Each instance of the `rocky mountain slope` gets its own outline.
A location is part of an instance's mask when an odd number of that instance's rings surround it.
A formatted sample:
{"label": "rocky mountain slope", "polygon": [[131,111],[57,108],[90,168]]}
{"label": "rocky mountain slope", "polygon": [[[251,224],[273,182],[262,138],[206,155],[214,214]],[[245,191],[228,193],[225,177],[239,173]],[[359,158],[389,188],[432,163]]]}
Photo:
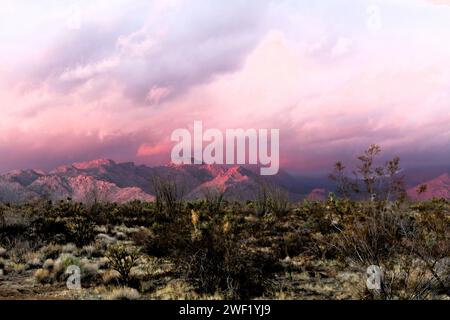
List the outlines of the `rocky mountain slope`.
{"label": "rocky mountain slope", "polygon": [[[230,199],[243,200],[254,199],[263,180],[271,185],[287,190],[291,200],[309,199],[314,200],[324,200],[334,187],[333,183],[324,177],[301,177],[291,175],[281,170],[277,175],[262,178],[258,173],[260,168],[243,166],[213,165],[171,165],[152,167],[131,163],[119,163],[106,159],[90,161],[61,166],[48,172],[37,170],[17,170],[0,175],[0,201],[14,203],[44,199],[58,200],[70,197],[76,201],[90,202],[96,199],[101,201],[124,202],[135,200],[153,201],[155,193],[152,182],[155,177],[170,177],[175,179],[183,190],[186,199],[194,199],[203,197],[208,190],[214,189],[225,190],[225,195]],[[415,175],[408,176],[416,184],[409,184],[408,195],[414,200],[422,200],[438,197],[450,198],[450,175],[446,173],[424,183],[429,186],[426,192],[418,195],[418,173],[414,171]]]}
{"label": "rocky mountain slope", "polygon": [[[69,197],[77,201],[89,202],[95,199],[104,201],[123,202],[137,199],[148,201],[154,200],[153,180],[155,176],[166,177],[174,177],[185,192],[185,198],[192,199],[202,197],[207,189],[215,188],[226,191],[226,197],[242,200],[254,198],[262,177],[257,173],[257,168],[248,168],[241,166],[211,165],[172,165],[153,167],[131,163],[119,163],[106,159],[97,160],[61,166],[48,172],[33,170],[19,170],[0,175],[0,202],[20,202],[31,201],[44,198],[54,200],[65,199]],[[305,198],[312,189],[298,188],[299,179],[283,172],[276,176],[268,178],[270,183],[290,191],[291,199]]]}
{"label": "rocky mountain slope", "polygon": [[[426,200],[434,198],[443,198],[450,199],[450,177],[449,173],[444,173],[436,178],[418,185],[408,190],[408,194],[411,199],[416,200]],[[420,185],[426,185],[426,192],[419,193]]]}

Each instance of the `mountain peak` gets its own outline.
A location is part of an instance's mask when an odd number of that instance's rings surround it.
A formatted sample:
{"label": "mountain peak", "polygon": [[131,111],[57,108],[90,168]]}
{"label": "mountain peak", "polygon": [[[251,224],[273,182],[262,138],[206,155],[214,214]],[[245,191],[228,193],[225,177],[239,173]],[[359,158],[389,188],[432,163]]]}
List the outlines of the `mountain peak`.
{"label": "mountain peak", "polygon": [[94,160],[83,162],[74,163],[72,166],[77,169],[81,170],[85,169],[98,168],[102,166],[113,166],[117,164],[112,160],[108,159],[96,159],[98,160]]}
{"label": "mountain peak", "polygon": [[[187,191],[186,199],[196,199],[204,196],[204,191],[211,188],[227,191],[227,197],[234,199],[248,200],[253,198],[261,178],[254,166],[211,164],[183,165],[172,165],[153,167],[148,167],[144,165],[136,166],[133,162],[119,163],[109,159],[98,159],[61,166],[47,173],[39,173],[33,170],[21,171],[0,176],[0,201],[17,202],[25,202],[31,199],[50,196],[56,200],[70,197],[79,201],[84,201],[95,190],[112,202],[123,202],[137,199],[150,200],[154,199],[154,189],[151,182],[155,175],[162,176],[172,176],[185,185]],[[286,174],[278,176],[270,181],[287,189],[301,182],[293,177]],[[293,194],[294,197],[299,198],[306,194],[302,192]],[[320,187],[320,184],[313,187]]]}

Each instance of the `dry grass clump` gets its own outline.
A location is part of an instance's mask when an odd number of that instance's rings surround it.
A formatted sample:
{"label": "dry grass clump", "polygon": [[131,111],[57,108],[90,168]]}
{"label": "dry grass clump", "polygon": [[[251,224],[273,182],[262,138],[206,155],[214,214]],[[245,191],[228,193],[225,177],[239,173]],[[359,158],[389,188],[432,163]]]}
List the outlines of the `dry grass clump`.
{"label": "dry grass clump", "polygon": [[55,261],[52,259],[48,259],[43,262],[42,268],[38,269],[34,272],[34,277],[37,282],[43,284],[48,284],[52,283],[56,280],[55,265]]}
{"label": "dry grass clump", "polygon": [[1,247],[0,248],[0,258],[6,258],[7,256],[7,250],[5,248]]}
{"label": "dry grass clump", "polygon": [[170,281],[163,286],[155,290],[149,297],[150,299],[167,300],[223,300],[224,296],[219,293],[209,294],[202,294],[198,293],[192,285],[185,281],[180,279],[181,280],[174,280]]}
{"label": "dry grass clump", "polygon": [[102,281],[104,285],[119,285],[120,283],[120,275],[117,271],[110,269],[109,269],[102,273],[101,278],[102,276]]}
{"label": "dry grass clump", "polygon": [[69,244],[65,244],[62,248],[62,253],[75,254],[77,250],[77,246],[76,245],[72,243],[67,243]]}
{"label": "dry grass clump", "polygon": [[121,288],[116,288],[112,290],[112,292],[107,295],[107,299],[110,300],[138,300],[142,297],[141,296],[137,290],[132,288],[126,287],[119,287]]}
{"label": "dry grass clump", "polygon": [[45,260],[43,265],[43,269],[51,271],[53,271],[55,266],[55,261],[52,259],[48,259],[46,260]]}
{"label": "dry grass clump", "polygon": [[41,259],[38,257],[31,257],[29,261],[27,262],[25,267],[27,270],[31,270],[41,268],[43,267],[43,263]]}
{"label": "dry grass clump", "polygon": [[62,252],[62,247],[59,245],[53,244],[49,244],[49,245],[42,247],[40,251],[42,255],[42,259],[44,260],[49,259],[57,259]]}
{"label": "dry grass clump", "polygon": [[35,271],[34,276],[35,279],[38,283],[43,284],[50,284],[54,282],[54,272],[53,274],[50,270],[44,269],[39,269]]}

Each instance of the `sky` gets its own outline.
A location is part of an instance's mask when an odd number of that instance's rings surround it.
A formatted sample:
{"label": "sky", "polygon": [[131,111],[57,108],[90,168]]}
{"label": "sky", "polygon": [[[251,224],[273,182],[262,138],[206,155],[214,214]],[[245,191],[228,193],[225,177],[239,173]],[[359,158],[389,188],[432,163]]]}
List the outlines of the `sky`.
{"label": "sky", "polygon": [[49,169],[64,164],[101,158],[155,165],[170,163],[171,132],[178,128],[192,128],[195,120],[201,120],[206,128],[280,129],[280,168],[293,172],[319,172],[329,170],[336,160],[349,160],[373,142],[379,144],[387,156],[400,155],[405,166],[425,165],[430,166],[447,165],[450,154],[450,1],[444,0],[227,0],[94,0],[88,1],[58,0],[2,0],[0,7],[0,172],[29,168]]}

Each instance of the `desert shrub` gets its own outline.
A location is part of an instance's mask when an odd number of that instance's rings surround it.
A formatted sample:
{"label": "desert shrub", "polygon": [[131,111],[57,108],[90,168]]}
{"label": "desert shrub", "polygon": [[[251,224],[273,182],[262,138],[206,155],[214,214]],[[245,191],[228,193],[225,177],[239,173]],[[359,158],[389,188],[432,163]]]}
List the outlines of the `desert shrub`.
{"label": "desert shrub", "polygon": [[164,220],[160,222],[155,222],[150,229],[149,233],[144,245],[144,250],[148,255],[158,257],[163,257],[178,256],[179,251],[183,251],[186,246],[191,234],[190,217],[186,212],[180,212],[179,214],[169,220]]}
{"label": "desert shrub", "polygon": [[12,238],[9,244],[8,256],[11,260],[17,263],[26,263],[28,259],[29,254],[36,251],[40,247],[41,243],[40,241],[31,241],[27,239],[20,236],[15,237],[17,238]]}
{"label": "desert shrub", "polygon": [[177,264],[185,278],[201,293],[213,294],[221,291],[226,297],[245,299],[261,295],[265,289],[277,267],[277,261],[273,254],[250,250],[245,244],[245,239],[242,234],[235,231],[232,223],[226,217],[218,215],[213,217],[208,221],[199,221],[197,226],[194,230],[190,241],[186,249],[177,259]]}
{"label": "desert shrub", "polygon": [[120,277],[120,281],[124,286],[130,282],[130,272],[133,267],[137,266],[137,262],[140,257],[140,252],[135,248],[127,248],[123,245],[113,245],[108,248],[106,257],[108,258],[111,268],[119,273]]}
{"label": "desert shrub", "polygon": [[[450,255],[448,215],[438,206],[433,206],[429,213],[423,205],[407,207],[404,203],[406,195],[403,178],[400,174],[400,159],[396,157],[381,166],[375,167],[375,159],[381,152],[380,146],[372,145],[358,158],[359,164],[354,172],[355,179],[350,179],[345,171],[345,167],[341,162],[336,163],[333,173],[330,177],[338,184],[337,190],[344,198],[343,200],[335,199],[329,200],[327,206],[336,216],[331,216],[332,226],[339,231],[329,237],[343,260],[350,260],[363,267],[374,265],[381,267],[385,275],[378,290],[370,292],[369,296],[386,299],[395,298],[422,298],[430,294],[433,282],[444,292],[448,291],[448,285],[439,275],[436,269],[437,262]],[[355,195],[370,200],[353,203],[347,199]],[[410,209],[418,209],[423,212],[418,215],[410,213]]]}
{"label": "desert shrub", "polygon": [[[104,285],[115,285],[119,284],[120,280],[119,281],[120,276],[118,272],[114,270],[110,269],[108,269],[104,271],[101,276],[102,277],[102,281]],[[108,260],[108,264],[109,266],[109,262]]]}
{"label": "desert shrub", "polygon": [[183,202],[182,201],[185,193],[185,189],[183,185],[183,181],[174,176],[162,176],[154,175],[151,182],[156,198],[155,202],[157,211],[164,214],[168,217],[173,217],[176,213],[180,212],[183,206]]}
{"label": "desert shrub", "polygon": [[104,252],[103,251],[98,244],[94,245],[88,245],[83,247],[80,251],[80,255],[89,258],[97,258],[102,257]]}
{"label": "desert shrub", "polygon": [[392,258],[396,261],[390,269],[382,269],[383,273],[380,289],[370,290],[365,286],[361,289],[360,298],[368,300],[378,299],[396,300],[400,299],[407,300],[420,300],[432,298],[435,296],[436,291],[433,287],[433,276],[426,267],[423,261],[417,260],[412,256],[405,255]]}
{"label": "desert shrub", "polygon": [[55,264],[56,274],[58,279],[64,280],[66,271],[69,266],[77,266],[81,268],[82,266],[81,260],[71,254],[63,253],[57,260]]}
{"label": "desert shrub", "polygon": [[62,252],[64,253],[68,253],[72,254],[76,252],[77,250],[77,248],[75,244],[72,243],[68,243],[63,246],[62,247]]}
{"label": "desert shrub", "polygon": [[54,244],[50,244],[46,246],[41,248],[42,257],[44,260],[49,259],[57,259],[61,253],[62,252],[62,248],[60,245]]}
{"label": "desert shrub", "polygon": [[94,285],[98,283],[102,280],[102,278],[99,272],[99,266],[96,264],[91,263],[87,263],[82,265],[81,270],[81,285],[84,287],[89,287]]}
{"label": "desert shrub", "polygon": [[366,266],[373,265],[382,265],[394,255],[401,251],[401,226],[404,225],[403,216],[399,213],[395,211],[378,210],[372,207],[372,203],[368,203],[363,214],[356,214],[348,219],[341,228],[335,225],[334,227],[340,231],[334,237],[336,247],[341,254],[345,259],[351,258],[356,262]]}
{"label": "desert shrub", "polygon": [[299,255],[307,250],[309,246],[309,236],[299,231],[296,232],[291,232],[284,234],[281,239],[277,244],[278,246],[276,251],[279,258],[283,259],[287,257],[294,257]]}
{"label": "desert shrub", "polygon": [[273,213],[278,216],[285,214],[289,211],[289,193],[285,189],[272,185],[265,181],[260,181],[256,193],[255,201],[254,201],[256,213],[259,216],[264,215],[268,213]]}
{"label": "desert shrub", "polygon": [[42,268],[46,270],[53,271],[55,266],[55,261],[52,259],[48,259],[44,261],[43,266]]}
{"label": "desert shrub", "polygon": [[254,199],[255,212],[258,216],[262,216],[269,212],[269,208],[270,194],[269,188],[267,184],[263,182],[261,182],[257,188],[255,200]]}
{"label": "desert shrub", "polygon": [[97,224],[107,224],[116,225],[123,224],[127,226],[133,226],[137,225],[144,226],[150,226],[154,221],[156,210],[154,203],[145,202],[137,200],[122,204],[112,204],[108,203],[102,204],[102,210],[104,217],[102,223],[97,222]]}
{"label": "desert shrub", "polygon": [[278,187],[272,187],[270,190],[269,205],[269,209],[278,216],[286,214],[289,210],[289,194],[285,189]]}
{"label": "desert shrub", "polygon": [[373,265],[381,267],[385,276],[381,283],[380,290],[373,291],[363,290],[365,298],[369,297],[380,299],[421,299],[440,292],[448,294],[448,283],[445,277],[438,270],[439,262],[450,256],[450,236],[448,231],[450,227],[447,217],[437,212],[417,215],[409,213],[408,208],[395,203],[375,202],[366,202],[360,212],[356,211],[353,215],[346,217],[340,226],[334,226],[340,231],[332,235],[331,240],[343,260],[349,260],[363,268]]}
{"label": "desert shrub", "polygon": [[100,204],[91,206],[86,206],[85,204],[73,202],[70,198],[66,200],[62,200],[55,204],[48,203],[44,206],[39,207],[39,211],[35,213],[33,224],[34,233],[41,235],[48,241],[58,243],[64,243],[71,242],[80,247],[90,244],[95,238],[95,220],[97,209]]}
{"label": "desert shrub", "polygon": [[93,242],[96,236],[95,228],[95,224],[92,220],[85,216],[77,216],[68,221],[66,226],[67,230],[67,240],[74,243],[77,247],[81,247],[89,244]]}
{"label": "desert shrub", "polygon": [[39,269],[35,271],[34,276],[35,279],[38,283],[43,284],[48,284],[53,283],[54,279],[54,276],[52,272],[46,269]]}
{"label": "desert shrub", "polygon": [[94,201],[86,204],[86,215],[97,225],[105,225],[110,223],[114,224],[115,223],[119,223],[121,219],[123,223],[127,218],[123,216],[117,217],[115,215],[122,206],[118,204],[110,202],[101,201],[97,200],[98,201]]}
{"label": "desert shrub", "polygon": [[31,232],[33,220],[23,212],[14,208],[9,207],[7,211],[3,207],[2,219],[3,219],[0,224],[0,245],[18,254],[15,256],[21,257],[21,255],[27,251],[36,247],[41,244],[40,238],[34,236]]}
{"label": "desert shrub", "polygon": [[322,202],[311,201],[305,200],[301,205],[297,212],[305,222],[305,227],[311,232],[319,232],[323,234],[329,233],[335,230],[332,224],[332,215],[326,205]]}
{"label": "desert shrub", "polygon": [[42,261],[39,258],[35,257],[27,261],[25,268],[26,270],[30,270],[37,269],[41,268],[43,265]]}
{"label": "desert shrub", "polygon": [[405,250],[422,261],[425,269],[429,271],[439,291],[450,294],[450,286],[446,274],[438,271],[439,264],[443,261],[447,261],[450,256],[450,222],[449,215],[442,211],[435,211],[420,215],[411,220],[408,227],[402,226],[402,231],[404,236],[402,244]]}
{"label": "desert shrub", "polygon": [[204,190],[204,196],[206,208],[209,213],[217,213],[221,212],[221,211],[223,204],[226,191],[222,188],[208,188]]}
{"label": "desert shrub", "polygon": [[149,231],[145,229],[141,229],[141,230],[134,232],[131,235],[131,239],[134,243],[136,245],[140,246],[144,246],[151,235]]}
{"label": "desert shrub", "polygon": [[53,216],[51,215],[47,216],[39,214],[35,219],[33,224],[33,228],[35,233],[40,235],[49,242],[62,243],[66,242],[66,236],[67,232],[66,225],[65,221],[59,217]]}
{"label": "desert shrub", "polygon": [[404,176],[401,174],[400,161],[400,157],[395,157],[381,165],[376,166],[376,158],[380,155],[381,151],[380,145],[372,144],[362,154],[357,157],[358,163],[355,170],[350,174],[355,178],[351,178],[346,171],[345,165],[341,162],[337,162],[334,167],[333,173],[328,177],[337,183],[337,191],[339,195],[345,198],[356,197],[363,199],[378,200],[378,201],[405,200],[406,196],[406,192],[404,180]]}
{"label": "desert shrub", "polygon": [[176,233],[174,230],[168,230],[171,228],[167,226],[157,226],[159,227],[154,227],[153,232],[147,237],[144,248],[146,253],[152,256],[160,258],[164,257],[168,257],[176,255],[178,251],[182,250],[186,245],[187,238],[183,236],[183,234]]}

